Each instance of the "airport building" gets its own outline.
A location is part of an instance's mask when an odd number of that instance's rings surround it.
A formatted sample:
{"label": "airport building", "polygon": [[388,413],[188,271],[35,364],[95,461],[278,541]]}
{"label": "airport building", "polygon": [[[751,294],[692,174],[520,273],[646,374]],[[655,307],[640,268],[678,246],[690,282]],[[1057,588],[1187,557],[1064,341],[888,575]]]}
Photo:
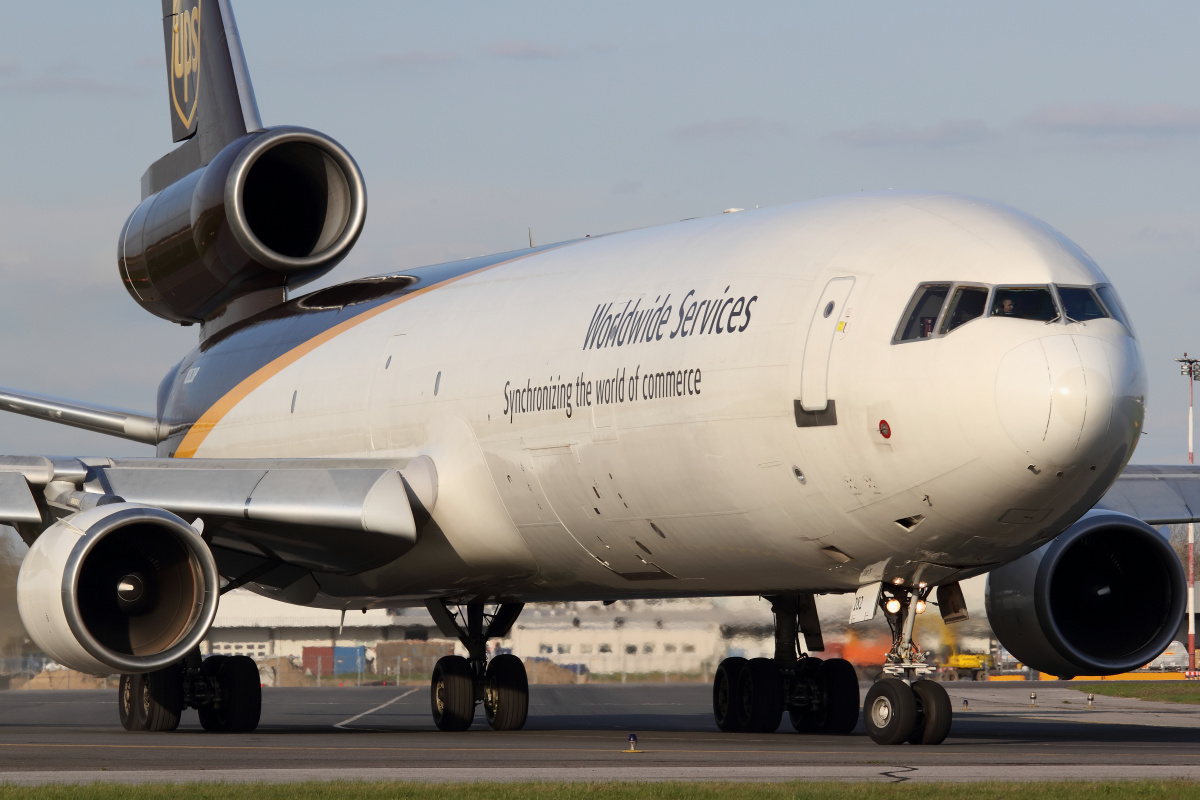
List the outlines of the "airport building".
{"label": "airport building", "polygon": [[[673,673],[709,676],[725,655],[771,656],[773,645],[766,619],[738,623],[745,601],[638,601],[607,607],[599,603],[528,606],[507,638],[494,641],[494,645],[526,658],[540,658],[582,673],[619,674]],[[262,662],[285,659],[302,665],[305,649],[365,647],[369,671],[375,671],[376,647],[383,642],[447,641],[425,608],[350,610],[345,612],[287,605],[243,590],[235,590],[222,597],[217,620],[201,646],[203,653],[246,654]],[[390,674],[395,668],[389,655],[379,669]],[[454,641],[456,651],[465,656],[465,649]]]}

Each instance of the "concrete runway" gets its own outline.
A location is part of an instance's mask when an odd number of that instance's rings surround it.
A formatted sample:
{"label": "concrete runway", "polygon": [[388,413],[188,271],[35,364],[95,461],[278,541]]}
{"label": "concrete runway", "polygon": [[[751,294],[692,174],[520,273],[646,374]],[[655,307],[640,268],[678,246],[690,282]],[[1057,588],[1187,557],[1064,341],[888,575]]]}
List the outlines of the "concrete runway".
{"label": "concrete runway", "polygon": [[[860,729],[848,737],[799,735],[786,720],[775,734],[723,734],[713,724],[709,685],[676,684],[532,686],[529,723],[523,732],[493,733],[479,711],[474,728],[464,733],[438,733],[430,720],[428,687],[380,687],[264,690],[262,724],[254,734],[224,735],[202,733],[194,711],[186,712],[179,731],[165,734],[127,733],[118,724],[115,691],[0,691],[0,782],[32,784],[65,782],[262,781],[389,779],[433,781],[562,780],[762,780],[813,779],[899,781],[1027,780],[1200,777],[1200,715],[1200,707],[1097,697],[1095,710],[1087,710],[1085,696],[1064,683],[947,683],[956,713],[950,738],[940,746],[877,747]],[[642,754],[622,754],[630,732],[637,734]],[[1038,707],[1030,708],[1029,691],[1038,693]]]}

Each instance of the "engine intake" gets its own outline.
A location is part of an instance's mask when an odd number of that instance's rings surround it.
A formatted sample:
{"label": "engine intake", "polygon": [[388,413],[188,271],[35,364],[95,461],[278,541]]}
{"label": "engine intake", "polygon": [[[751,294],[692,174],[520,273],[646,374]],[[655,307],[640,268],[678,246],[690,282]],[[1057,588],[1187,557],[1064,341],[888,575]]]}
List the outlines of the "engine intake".
{"label": "engine intake", "polygon": [[96,674],[148,672],[178,661],[207,635],[218,607],[218,572],[209,548],[193,528],[174,514],[157,508],[130,503],[112,503],[81,512],[56,522],[36,539],[22,564],[18,579],[18,611],[30,636],[53,660],[80,671]]}
{"label": "engine intake", "polygon": [[1105,511],[1091,511],[1046,546],[989,573],[985,599],[988,619],[998,639],[1019,661],[1035,669],[1062,677],[1117,674],[1142,667],[1169,646],[1184,616],[1186,595],[1184,570],[1169,543],[1148,524],[1128,515]]}
{"label": "engine intake", "polygon": [[119,265],[125,287],[139,304],[158,316],[178,322],[203,322],[214,316],[232,299],[263,289],[297,287],[324,275],[346,256],[362,231],[366,210],[365,184],[356,162],[339,143],[319,132],[289,126],[248,133],[229,144],[207,165],[143,200],[127,221],[121,235]]}

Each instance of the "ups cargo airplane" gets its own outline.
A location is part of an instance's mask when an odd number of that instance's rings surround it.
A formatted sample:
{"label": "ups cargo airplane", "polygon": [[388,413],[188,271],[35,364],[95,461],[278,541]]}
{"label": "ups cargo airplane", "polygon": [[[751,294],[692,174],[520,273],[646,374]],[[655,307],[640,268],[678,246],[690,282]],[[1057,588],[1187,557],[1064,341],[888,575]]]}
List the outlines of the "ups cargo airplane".
{"label": "ups cargo airplane", "polygon": [[[32,639],[57,662],[88,673],[120,673],[119,717],[127,730],[170,731],[190,707],[209,731],[250,731],[259,723],[261,696],[255,663],[245,656],[200,655],[222,593],[238,586],[290,603],[346,610],[423,604],[470,655],[443,657],[432,674],[432,718],[443,731],[469,727],[479,706],[497,731],[523,727],[529,684],[519,658],[486,653],[529,602],[761,594],[774,605],[776,657],[722,661],[712,687],[716,722],[723,731],[775,731],[785,711],[798,732],[850,733],[860,715],[876,743],[939,744],[951,728],[951,704],[912,641],[914,615],[934,601],[948,622],[967,618],[959,581],[988,573],[987,614],[999,640],[1028,666],[1060,676],[1112,674],[1145,665],[1171,641],[1184,617],[1185,572],[1155,525],[1195,519],[1198,474],[1185,468],[1126,467],[1141,432],[1147,382],[1136,335],[1113,287],[1083,250],[1046,224],[1004,205],[950,194],[863,194],[706,218],[392,273],[296,295],[296,289],[330,271],[353,247],[367,218],[364,179],[350,153],[324,133],[261,124],[229,0],[163,0],[170,114],[177,148],[150,166],[118,244],[119,273],[134,301],[168,322],[198,326],[200,343],[163,377],[153,415],[4,390],[3,409],[156,446],[156,458],[4,458],[0,463],[0,514],[30,545],[17,586],[20,614]],[[851,664],[812,655],[824,650],[814,595],[855,592],[853,622],[884,614],[894,639],[882,673],[862,701]]]}

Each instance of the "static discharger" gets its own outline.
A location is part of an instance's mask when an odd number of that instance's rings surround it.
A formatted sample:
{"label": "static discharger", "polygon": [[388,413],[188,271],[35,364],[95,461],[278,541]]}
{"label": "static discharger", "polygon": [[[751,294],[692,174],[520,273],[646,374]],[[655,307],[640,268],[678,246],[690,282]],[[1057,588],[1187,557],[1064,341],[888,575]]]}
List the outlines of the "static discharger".
{"label": "static discharger", "polygon": [[622,751],[623,753],[638,754],[645,752],[638,748],[638,739],[636,733],[630,733],[628,739],[628,748]]}

